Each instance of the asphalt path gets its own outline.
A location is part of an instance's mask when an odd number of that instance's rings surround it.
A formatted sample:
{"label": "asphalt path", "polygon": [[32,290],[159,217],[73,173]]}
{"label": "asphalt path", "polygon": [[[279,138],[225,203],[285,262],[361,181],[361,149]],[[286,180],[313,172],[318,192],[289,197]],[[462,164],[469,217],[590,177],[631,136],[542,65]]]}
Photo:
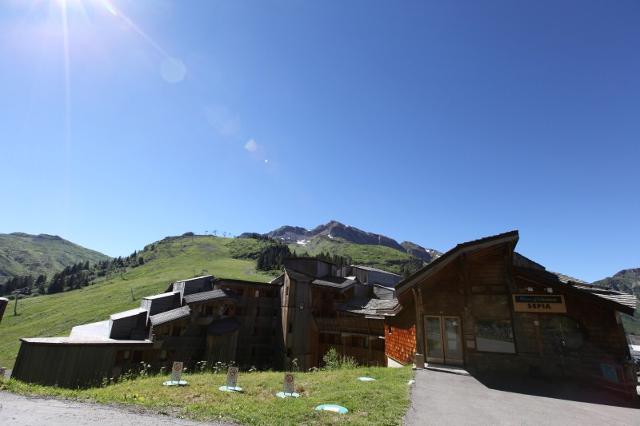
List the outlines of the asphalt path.
{"label": "asphalt path", "polygon": [[514,380],[510,382],[480,381],[474,377],[427,370],[416,371],[415,382],[412,386],[412,403],[405,417],[405,425],[560,425],[565,426],[608,425],[640,426],[640,407],[637,402],[629,402],[596,388],[591,388],[575,384],[560,382],[552,383],[535,380]]}
{"label": "asphalt path", "polygon": [[28,397],[0,391],[0,425],[25,426],[36,426],[50,425],[54,426],[89,425],[123,426],[127,425],[156,426],[176,425],[181,426],[213,425],[220,426],[230,424],[220,423],[200,423],[174,417],[170,415],[154,414],[134,407],[128,408],[117,406],[80,402],[58,399],[38,397]]}

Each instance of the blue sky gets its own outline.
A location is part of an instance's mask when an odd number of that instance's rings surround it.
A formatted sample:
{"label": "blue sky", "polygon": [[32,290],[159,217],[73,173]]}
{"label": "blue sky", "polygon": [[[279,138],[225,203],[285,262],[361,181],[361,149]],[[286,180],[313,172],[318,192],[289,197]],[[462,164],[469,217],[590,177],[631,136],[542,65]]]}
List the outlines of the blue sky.
{"label": "blue sky", "polygon": [[640,264],[640,4],[636,1],[483,1],[449,2],[332,1],[6,0],[0,7],[0,232],[51,233],[112,255],[124,255],[162,237],[190,231],[264,232],[284,224],[310,227],[335,219],[354,226],[442,250],[464,241],[513,229],[520,229],[519,251],[553,269],[591,281]]}

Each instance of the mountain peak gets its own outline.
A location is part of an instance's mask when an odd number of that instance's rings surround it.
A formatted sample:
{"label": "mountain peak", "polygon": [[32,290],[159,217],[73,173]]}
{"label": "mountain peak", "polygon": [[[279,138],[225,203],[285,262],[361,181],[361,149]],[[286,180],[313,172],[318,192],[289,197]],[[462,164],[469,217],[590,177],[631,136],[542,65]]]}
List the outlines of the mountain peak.
{"label": "mountain peak", "polygon": [[302,227],[286,225],[262,235],[287,243],[296,243],[309,241],[318,238],[324,238],[364,245],[374,245],[385,246],[403,252],[407,253],[426,262],[430,262],[442,253],[432,249],[427,249],[414,243],[406,242],[401,245],[395,240],[384,235],[365,231],[355,227],[348,225],[336,220],[330,220],[329,222],[317,226],[310,231]]}

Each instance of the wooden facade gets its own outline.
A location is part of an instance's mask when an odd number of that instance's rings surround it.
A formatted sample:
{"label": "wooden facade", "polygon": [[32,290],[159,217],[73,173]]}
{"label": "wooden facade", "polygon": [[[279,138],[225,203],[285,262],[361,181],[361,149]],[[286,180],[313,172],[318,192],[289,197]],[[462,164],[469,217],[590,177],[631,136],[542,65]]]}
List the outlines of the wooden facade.
{"label": "wooden facade", "polygon": [[151,341],[97,342],[97,341],[62,338],[35,338],[31,339],[22,339],[17,359],[11,376],[23,381],[45,385],[73,388],[92,386],[98,386],[111,378],[116,378],[126,371],[137,369],[140,363],[150,360],[153,350]]}
{"label": "wooden facade", "polygon": [[[296,258],[286,262],[281,293],[282,303],[282,324],[285,367],[294,362],[302,369],[321,366],[323,357],[333,347],[340,355],[354,358],[360,365],[386,365],[385,349],[384,315],[374,308],[367,308],[367,303],[378,298],[374,295],[374,284],[396,283],[399,279],[397,275],[371,268],[355,266],[339,268],[332,264],[311,258]],[[390,300],[387,305],[397,305],[396,300]]]}
{"label": "wooden facade", "polygon": [[385,339],[385,355],[388,360],[388,364],[394,363],[404,365],[413,363],[415,355],[416,343],[415,309],[412,299],[408,299],[405,306],[397,315],[387,318],[384,323]]}
{"label": "wooden facade", "polygon": [[[473,374],[519,374],[586,379],[611,389],[634,394],[637,380],[631,363],[625,335],[618,312],[633,313],[634,298],[614,292],[599,291],[548,271],[514,252],[519,233],[514,232],[462,244],[399,284],[397,292],[404,311],[412,316],[416,339],[414,359],[418,365],[422,362],[463,366]],[[407,363],[407,353],[401,341],[387,346],[387,355],[399,362]],[[390,344],[394,330],[409,330],[406,317],[398,316],[387,320],[392,335],[386,337]]]}

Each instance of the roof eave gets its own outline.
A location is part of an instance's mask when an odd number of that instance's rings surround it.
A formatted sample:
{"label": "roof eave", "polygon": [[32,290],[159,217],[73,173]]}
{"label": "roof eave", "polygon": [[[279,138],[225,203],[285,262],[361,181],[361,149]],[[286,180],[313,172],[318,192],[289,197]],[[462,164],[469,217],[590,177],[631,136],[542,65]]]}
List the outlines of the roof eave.
{"label": "roof eave", "polygon": [[417,282],[442,269],[461,254],[471,251],[478,250],[496,245],[508,243],[513,243],[515,247],[519,237],[518,230],[508,232],[488,237],[459,244],[418,271],[398,283],[396,287],[396,294],[399,295],[415,285]]}

